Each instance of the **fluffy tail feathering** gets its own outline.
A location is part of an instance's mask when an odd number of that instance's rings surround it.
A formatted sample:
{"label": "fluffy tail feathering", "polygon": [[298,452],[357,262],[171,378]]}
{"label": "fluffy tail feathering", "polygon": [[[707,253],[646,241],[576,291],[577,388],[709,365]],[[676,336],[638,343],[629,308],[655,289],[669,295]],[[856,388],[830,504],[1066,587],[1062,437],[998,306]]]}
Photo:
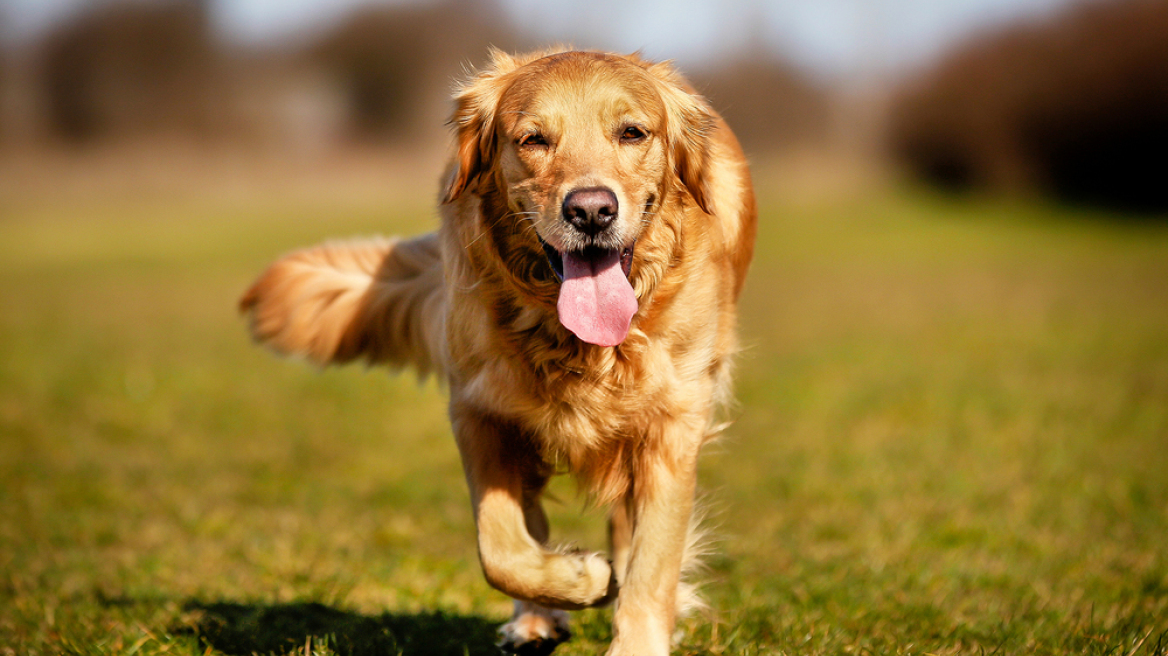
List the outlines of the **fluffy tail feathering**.
{"label": "fluffy tail feathering", "polygon": [[256,340],[284,354],[301,356],[320,365],[363,359],[370,364],[383,364],[393,367],[414,366],[421,375],[443,370],[443,274],[439,241],[435,232],[410,240],[376,238],[357,241],[332,242],[286,255],[270,266],[241,298],[240,311],[249,315],[251,331]]}

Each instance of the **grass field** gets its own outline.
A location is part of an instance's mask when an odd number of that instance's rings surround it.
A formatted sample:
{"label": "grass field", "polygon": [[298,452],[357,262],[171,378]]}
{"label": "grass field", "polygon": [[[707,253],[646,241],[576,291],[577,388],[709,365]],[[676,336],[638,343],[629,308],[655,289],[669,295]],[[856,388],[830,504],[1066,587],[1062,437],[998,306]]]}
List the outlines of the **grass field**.
{"label": "grass field", "polygon": [[[684,621],[676,654],[1168,654],[1168,222],[1138,222],[1024,202],[958,201],[901,189],[802,199],[774,192],[764,176],[761,242],[745,298],[737,423],[703,460],[702,483],[721,540],[705,580],[713,610]],[[274,358],[249,343],[233,301],[263,265],[284,250],[331,236],[423,231],[433,226],[429,184],[418,194],[205,191],[135,193],[132,188],[65,193],[10,184],[0,192],[0,654],[493,654],[494,627],[508,615],[509,603],[480,579],[464,485],[437,385],[355,368],[322,371]],[[566,480],[554,486],[563,503],[552,507],[554,538],[602,548],[602,515],[586,511]],[[598,654],[608,639],[608,609],[581,613],[564,655]]]}

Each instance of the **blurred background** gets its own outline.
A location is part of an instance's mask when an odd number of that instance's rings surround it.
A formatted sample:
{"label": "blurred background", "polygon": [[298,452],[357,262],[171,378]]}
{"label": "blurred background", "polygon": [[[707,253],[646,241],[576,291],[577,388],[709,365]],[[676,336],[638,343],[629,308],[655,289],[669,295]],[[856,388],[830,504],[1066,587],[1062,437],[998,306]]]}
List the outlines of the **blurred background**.
{"label": "blurred background", "polygon": [[799,155],[803,166],[831,157],[827,170],[863,165],[870,173],[903,172],[948,189],[1033,194],[1136,211],[1168,209],[1163,151],[1168,143],[1168,3],[1154,0],[964,0],[953,2],[831,0],[819,3],[741,0],[674,7],[658,0],[606,1],[582,5],[521,0],[294,0],[6,0],[0,7],[0,145],[8,159],[50,149],[63,157],[103,148],[163,146],[190,154],[205,150],[312,159],[354,150],[440,160],[451,85],[483,61],[488,45],[514,51],[555,42],[622,51],[641,50],[651,58],[676,60],[727,117],[756,161]]}
{"label": "blurred background", "polygon": [[[438,384],[354,367],[321,370],[278,359],[251,344],[236,299],[279,253],[344,236],[432,231],[453,83],[483,63],[489,45],[516,51],[558,42],[674,60],[737,131],[751,159],[761,218],[754,263],[740,302],[742,342],[734,426],[703,458],[701,477],[722,539],[704,577],[713,609],[683,622],[676,654],[1009,653],[1168,656],[1168,124],[1168,0],[593,0],[576,4],[535,0],[0,0],[0,656],[20,654],[495,654],[494,630],[511,606],[481,580],[463,477]],[[554,540],[603,549],[604,521],[557,478],[550,510]],[[563,656],[601,653],[611,636],[606,609],[582,613]]]}

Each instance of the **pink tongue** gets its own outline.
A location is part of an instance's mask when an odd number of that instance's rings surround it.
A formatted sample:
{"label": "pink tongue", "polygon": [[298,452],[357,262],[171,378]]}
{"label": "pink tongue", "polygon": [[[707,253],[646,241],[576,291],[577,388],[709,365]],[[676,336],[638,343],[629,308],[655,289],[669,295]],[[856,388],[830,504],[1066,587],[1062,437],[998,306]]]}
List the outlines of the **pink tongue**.
{"label": "pink tongue", "polygon": [[571,253],[563,253],[563,279],[557,306],[561,323],[583,341],[600,346],[614,346],[622,342],[627,335],[632,317],[638,309],[636,296],[621,267],[619,250],[612,250],[595,259],[586,259]]}

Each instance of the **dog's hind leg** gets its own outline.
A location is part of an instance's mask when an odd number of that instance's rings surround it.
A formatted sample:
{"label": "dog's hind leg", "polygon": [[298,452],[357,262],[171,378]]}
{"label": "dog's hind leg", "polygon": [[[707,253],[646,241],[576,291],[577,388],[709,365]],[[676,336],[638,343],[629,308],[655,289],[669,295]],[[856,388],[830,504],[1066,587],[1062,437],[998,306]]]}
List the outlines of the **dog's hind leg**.
{"label": "dog's hind leg", "polygon": [[[451,407],[452,424],[461,453],[475,517],[481,565],[488,583],[513,598],[551,608],[571,610],[607,604],[616,594],[616,582],[610,565],[601,554],[582,552],[560,552],[549,550],[538,538],[546,539],[546,520],[524,500],[532,489],[541,489],[548,472],[538,450],[522,431],[506,422],[455,402]],[[533,537],[532,528],[543,535]]]}
{"label": "dog's hind leg", "polygon": [[609,518],[608,533],[613,570],[618,583],[623,585],[626,575],[633,532],[632,519],[628,505],[632,499],[621,499],[612,505]]}
{"label": "dog's hind leg", "polygon": [[568,614],[562,610],[553,609],[531,602],[515,600],[513,616],[510,621],[499,628],[500,641],[496,644],[505,652],[529,656],[537,656],[549,654],[560,644],[566,641],[571,637]]}

